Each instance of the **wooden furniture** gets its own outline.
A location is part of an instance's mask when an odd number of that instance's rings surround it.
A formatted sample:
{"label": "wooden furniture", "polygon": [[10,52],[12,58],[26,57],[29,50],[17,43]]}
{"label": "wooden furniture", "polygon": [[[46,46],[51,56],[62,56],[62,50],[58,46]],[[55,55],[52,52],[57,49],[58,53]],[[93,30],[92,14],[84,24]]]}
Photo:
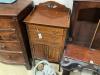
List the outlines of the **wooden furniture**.
{"label": "wooden furniture", "polygon": [[42,59],[46,59],[52,62],[59,62],[61,54],[62,54],[64,47],[64,43],[66,36],[69,26],[69,9],[65,8],[64,6],[59,4],[55,2],[50,1],[48,2],[39,4],[39,6],[37,6],[34,12],[32,11],[33,12],[29,15],[28,16],[25,20],[25,21],[27,25],[27,29],[29,37],[32,53],[34,60],[35,58]]}
{"label": "wooden furniture", "polygon": [[67,44],[67,47],[64,53],[64,56],[67,56],[71,58],[76,59],[80,61],[87,62],[85,63],[90,63],[91,59],[93,61],[95,65],[100,65],[100,50],[92,50],[88,48],[77,45],[73,44],[69,44],[68,46]]}
{"label": "wooden furniture", "polygon": [[[100,13],[99,15],[100,11],[100,1],[98,0],[74,0],[73,10],[72,12],[71,25],[72,35],[73,41],[74,43],[88,47],[89,47],[94,33],[96,29],[98,22],[100,18]],[[99,33],[100,28],[99,30],[100,27],[99,27],[95,37],[95,40],[93,42],[92,48],[96,49],[100,49],[100,31]]]}
{"label": "wooden furniture", "polygon": [[100,65],[99,67],[100,63],[100,50],[92,50],[86,47],[81,46],[74,44],[68,44],[66,47],[66,49],[64,51],[63,57],[61,61],[61,65],[63,69],[63,75],[70,75],[71,72],[75,70],[79,70],[77,71],[81,72],[81,74],[85,72],[86,71],[91,71],[91,72],[96,74],[97,72],[97,75],[99,75],[100,73]]}
{"label": "wooden furniture", "polygon": [[[92,70],[90,69],[95,70],[97,70],[97,66],[100,70],[100,67],[97,65],[100,65],[100,50],[99,52],[100,48],[100,31],[99,33],[100,28],[99,24],[100,14],[99,15],[100,11],[100,1],[98,0],[74,0],[73,8],[71,18],[71,32],[70,30],[71,34],[70,36],[72,39],[71,43],[67,44],[66,51],[65,49],[64,54],[63,56],[69,59],[65,59],[64,63],[65,63],[64,65],[68,67],[64,67],[63,71],[63,75],[70,75],[70,71],[72,71],[72,69],[76,69],[82,72],[82,68],[88,68],[85,70]],[[71,65],[66,65],[70,63],[72,62],[73,63],[77,63],[72,66],[72,63]],[[90,61],[94,62],[94,64],[90,64]],[[91,48],[98,49],[96,50],[91,50]],[[95,37],[93,41],[93,39],[95,33]],[[83,67],[82,65],[80,66],[79,64],[83,64]],[[91,44],[92,41],[92,46]],[[97,32],[96,30],[97,28]],[[99,75],[98,73],[97,75]]]}
{"label": "wooden furniture", "polygon": [[[23,22],[22,22],[23,20],[29,13],[33,7],[32,1],[26,0],[18,0],[14,3],[10,4],[0,4],[0,61],[4,63],[11,64],[22,64],[26,65],[27,69],[30,69],[31,68],[30,59],[27,58],[31,56],[28,55],[29,51],[28,47],[26,47],[25,46],[27,45],[28,46],[28,44],[27,40],[25,40],[27,37],[25,30],[25,26]],[[26,42],[26,45],[25,43],[23,42]],[[24,40],[23,38],[24,36]],[[28,48],[28,52],[27,50]]]}

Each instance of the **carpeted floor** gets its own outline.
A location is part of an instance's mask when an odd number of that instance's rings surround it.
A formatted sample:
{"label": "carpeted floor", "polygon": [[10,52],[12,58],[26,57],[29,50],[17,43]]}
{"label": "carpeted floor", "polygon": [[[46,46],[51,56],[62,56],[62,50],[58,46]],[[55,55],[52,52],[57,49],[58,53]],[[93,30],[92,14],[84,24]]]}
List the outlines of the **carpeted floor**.
{"label": "carpeted floor", "polygon": [[[33,69],[31,70],[26,70],[25,66],[21,65],[9,65],[1,63],[0,64],[0,75],[33,75]],[[60,67],[56,64],[52,64],[52,65],[59,74],[60,75],[62,75],[62,72],[58,72],[58,67]]]}
{"label": "carpeted floor", "polygon": [[[25,66],[21,65],[9,65],[1,63],[0,64],[0,75],[33,75],[33,69],[31,70],[26,70]],[[83,72],[85,73],[75,72],[71,72],[70,75],[92,75],[91,72],[87,71]],[[58,70],[59,67],[58,64],[52,64],[52,65],[57,73],[59,74],[57,75],[62,75],[62,69],[60,73]]]}

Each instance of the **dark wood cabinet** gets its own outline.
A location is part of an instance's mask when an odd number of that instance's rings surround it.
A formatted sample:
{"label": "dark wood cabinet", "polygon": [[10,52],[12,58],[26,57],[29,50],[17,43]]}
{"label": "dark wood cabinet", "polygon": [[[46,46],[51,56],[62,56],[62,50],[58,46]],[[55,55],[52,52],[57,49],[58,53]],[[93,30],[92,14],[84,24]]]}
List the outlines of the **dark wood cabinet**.
{"label": "dark wood cabinet", "polygon": [[27,36],[25,32],[25,24],[22,22],[25,17],[29,14],[33,7],[33,5],[32,1],[24,0],[18,0],[14,3],[10,4],[0,4],[0,61],[4,63],[11,64],[22,64],[26,65],[27,69],[30,69],[31,67],[30,60],[28,55],[29,51],[26,51],[29,49],[24,46],[26,46],[25,42],[28,43],[28,41],[24,39],[27,39]]}
{"label": "dark wood cabinet", "polygon": [[[98,22],[100,18],[100,13],[99,15],[100,11],[100,1],[98,0],[74,0],[73,11],[72,10],[71,25],[72,33],[73,41],[74,43],[88,47],[90,46],[91,42],[95,32]],[[92,48],[96,49],[100,49],[100,43],[99,39],[100,41],[100,37],[99,28],[98,31],[96,33],[95,40],[93,41]]]}
{"label": "dark wood cabinet", "polygon": [[[65,58],[69,57],[68,58],[68,61],[66,58],[65,62],[64,62],[63,75],[70,75],[70,67],[72,67],[71,69],[73,68],[72,65],[65,66],[66,63],[66,65],[70,63],[71,61],[69,61],[71,57],[73,59],[71,60],[75,60],[75,63],[76,62],[80,62],[81,60],[82,64],[84,62],[90,64],[91,59],[94,63],[93,65],[95,66],[95,64],[98,65],[100,64],[100,58],[99,60],[100,52],[100,28],[99,24],[100,14],[100,1],[98,0],[74,0],[73,8],[71,18],[71,28],[70,35],[71,33],[70,37],[72,38],[71,43],[67,44],[66,50],[64,51],[64,55],[62,55],[66,57]],[[74,68],[78,70],[78,67],[73,66],[76,67]],[[93,50],[90,48],[93,48],[97,50]],[[71,62],[73,63],[74,61]],[[89,68],[91,67],[86,67]],[[82,73],[82,68],[81,71]],[[80,69],[79,70],[80,72]]]}
{"label": "dark wood cabinet", "polygon": [[[66,35],[69,27],[69,9],[65,8],[64,6],[59,4],[55,2],[51,2],[53,1],[50,2],[42,3],[38,6],[36,8],[33,13],[32,13],[29,15],[28,16],[25,20],[25,21],[27,25],[27,29],[29,37],[31,49],[32,50],[33,60],[34,58],[37,59],[35,58],[42,59],[46,59],[52,62],[59,62],[61,54],[62,54],[64,47],[64,42],[66,37],[67,39]],[[48,6],[51,5],[51,7]],[[56,8],[53,8],[54,7]]]}

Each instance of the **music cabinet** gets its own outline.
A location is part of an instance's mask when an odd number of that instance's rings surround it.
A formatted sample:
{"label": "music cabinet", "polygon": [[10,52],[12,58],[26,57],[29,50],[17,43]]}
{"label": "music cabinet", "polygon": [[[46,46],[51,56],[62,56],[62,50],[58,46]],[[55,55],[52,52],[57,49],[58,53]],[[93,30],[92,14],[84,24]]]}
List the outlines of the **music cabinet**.
{"label": "music cabinet", "polygon": [[[100,18],[100,1],[98,0],[74,0],[74,2],[73,9],[71,19],[71,24],[72,36],[73,42],[79,45],[84,45],[82,46],[90,47],[90,43],[92,45],[91,48],[98,49],[100,49],[100,27],[99,25],[98,29],[97,28],[98,23],[98,22]],[[98,30],[97,31],[96,30],[96,29]],[[95,33],[95,32],[95,31],[97,32]],[[94,37],[94,33],[95,35]]]}
{"label": "music cabinet", "polygon": [[[29,51],[29,49],[27,52],[28,47],[24,47],[29,45],[27,45],[27,40],[24,39],[28,37],[27,36],[25,33],[27,33],[23,30],[25,30],[25,26],[23,22],[22,22],[23,20],[29,13],[32,9],[33,8],[33,4],[32,1],[24,0],[18,0],[14,3],[10,4],[0,4],[0,62],[2,62],[8,64],[22,64],[26,65],[27,69],[30,69],[31,67],[30,61],[32,61],[28,58],[31,56],[28,55]],[[26,43],[26,44],[24,43],[25,41]]]}
{"label": "music cabinet", "polygon": [[66,35],[69,27],[69,19],[70,21],[69,15],[70,17],[69,13],[69,9],[64,6],[52,1],[47,1],[49,2],[39,4],[31,13],[25,20],[24,22],[27,24],[27,30],[29,38],[33,59],[45,59],[52,62],[59,62],[60,60],[61,54],[63,53],[65,38],[68,36]]}

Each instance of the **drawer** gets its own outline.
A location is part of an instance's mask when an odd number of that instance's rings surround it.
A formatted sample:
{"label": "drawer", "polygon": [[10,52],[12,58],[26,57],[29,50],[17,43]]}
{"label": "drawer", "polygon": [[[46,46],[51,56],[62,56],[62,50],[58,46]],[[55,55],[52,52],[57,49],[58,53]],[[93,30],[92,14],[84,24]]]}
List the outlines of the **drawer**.
{"label": "drawer", "polygon": [[21,49],[20,42],[0,42],[0,50],[1,50],[4,51],[2,50],[13,51],[21,51]]}
{"label": "drawer", "polygon": [[0,61],[5,63],[12,64],[24,64],[25,63],[23,54],[21,53],[10,53],[4,52],[0,52]]}
{"label": "drawer", "polygon": [[46,33],[54,35],[63,35],[63,33],[64,29],[62,28],[51,27],[43,26],[36,25],[30,24],[32,25],[28,25],[28,27],[29,29],[27,30],[31,31],[43,33]]}
{"label": "drawer", "polygon": [[[56,43],[61,43],[61,45],[63,41],[64,43],[63,39],[63,35],[55,35],[43,33],[42,32],[40,36],[39,37],[39,33],[36,33],[32,31],[30,31],[29,34],[31,41],[33,42],[37,41],[36,42],[40,41],[38,42],[43,42]],[[41,37],[42,35],[42,39]]]}
{"label": "drawer", "polygon": [[0,30],[11,29],[15,29],[15,27],[14,22],[10,19],[1,19],[0,17]]}
{"label": "drawer", "polygon": [[9,32],[5,31],[0,31],[0,41],[14,41],[18,40],[17,35],[15,32],[16,31],[7,31]]}

